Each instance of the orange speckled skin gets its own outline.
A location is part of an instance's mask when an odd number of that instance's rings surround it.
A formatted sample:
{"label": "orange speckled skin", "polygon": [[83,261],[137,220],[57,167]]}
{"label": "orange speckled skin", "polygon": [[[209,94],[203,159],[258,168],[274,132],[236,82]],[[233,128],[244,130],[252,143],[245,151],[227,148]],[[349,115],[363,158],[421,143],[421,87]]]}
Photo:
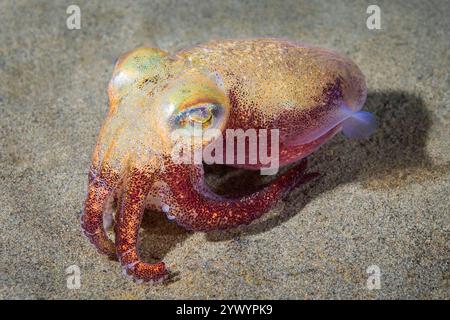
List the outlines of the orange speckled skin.
{"label": "orange speckled skin", "polygon": [[[237,198],[225,198],[213,193],[204,183],[202,164],[175,164],[170,156],[173,145],[170,135],[173,130],[186,123],[185,114],[192,120],[192,110],[208,105],[209,118],[201,118],[203,126],[219,129],[280,129],[280,164],[285,165],[306,157],[340,130],[340,125],[328,125],[342,104],[352,109],[362,108],[366,97],[366,88],[363,75],[353,62],[335,52],[286,40],[270,39],[250,40],[234,40],[211,42],[171,55],[159,49],[139,48],[124,55],[117,61],[108,90],[110,103],[109,112],[100,132],[94,152],[89,177],[88,193],[81,221],[84,233],[99,251],[120,262],[126,273],[138,281],[159,283],[169,275],[163,263],[151,264],[141,261],[138,252],[138,233],[144,209],[148,207],[165,212],[167,216],[188,229],[205,231],[230,228],[249,223],[263,214],[291,189],[312,179],[316,174],[305,174],[306,160],[301,161],[260,191]],[[115,242],[109,239],[104,227],[104,217],[110,214],[109,208],[112,201],[117,203],[114,228]],[[260,163],[241,167],[256,169],[261,167]],[[201,141],[202,146],[212,141]]]}

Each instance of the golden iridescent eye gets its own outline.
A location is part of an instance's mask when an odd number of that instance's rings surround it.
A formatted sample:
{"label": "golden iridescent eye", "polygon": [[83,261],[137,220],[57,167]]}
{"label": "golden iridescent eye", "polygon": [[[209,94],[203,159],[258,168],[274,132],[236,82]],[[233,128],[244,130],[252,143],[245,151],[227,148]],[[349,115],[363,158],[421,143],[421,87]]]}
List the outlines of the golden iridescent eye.
{"label": "golden iridescent eye", "polygon": [[184,110],[175,117],[173,122],[175,127],[200,126],[205,129],[212,127],[217,124],[218,121],[222,120],[223,114],[223,107],[217,104],[210,103],[207,103],[195,106],[194,106]]}
{"label": "golden iridescent eye", "polygon": [[188,113],[189,120],[195,123],[204,124],[208,123],[211,119],[212,118],[212,114],[211,109],[206,106],[202,106],[190,110],[189,115]]}

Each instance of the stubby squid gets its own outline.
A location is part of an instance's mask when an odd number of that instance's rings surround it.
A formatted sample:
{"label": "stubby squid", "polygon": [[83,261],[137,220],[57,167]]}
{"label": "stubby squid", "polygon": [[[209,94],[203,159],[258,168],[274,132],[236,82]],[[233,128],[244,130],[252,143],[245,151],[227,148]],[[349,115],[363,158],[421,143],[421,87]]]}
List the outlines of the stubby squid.
{"label": "stubby squid", "polygon": [[[167,277],[168,272],[163,262],[149,264],[140,259],[138,251],[138,234],[145,207],[161,211],[186,229],[204,231],[232,228],[249,223],[266,212],[291,189],[310,180],[315,174],[305,173],[306,162],[304,158],[340,131],[349,137],[366,137],[375,130],[375,122],[371,114],[361,110],[366,98],[366,86],[363,74],[351,60],[333,51],[286,40],[271,39],[217,41],[194,47],[172,55],[156,48],[139,48],[125,54],[117,61],[108,90],[110,107],[96,144],[89,174],[87,198],[81,220],[83,232],[100,252],[120,261],[125,273],[142,282],[159,282]],[[214,128],[223,132],[227,129],[279,129],[279,164],[283,166],[300,161],[259,191],[240,197],[226,197],[215,194],[204,182],[203,164],[189,164],[176,162],[171,155],[175,141],[169,137],[176,129],[195,127],[206,129]],[[115,201],[117,205],[114,228],[114,243],[107,235],[104,224],[111,219],[111,204]],[[217,137],[200,136],[200,147],[211,145]],[[259,162],[251,165],[232,163],[236,167],[259,170],[263,165]]]}

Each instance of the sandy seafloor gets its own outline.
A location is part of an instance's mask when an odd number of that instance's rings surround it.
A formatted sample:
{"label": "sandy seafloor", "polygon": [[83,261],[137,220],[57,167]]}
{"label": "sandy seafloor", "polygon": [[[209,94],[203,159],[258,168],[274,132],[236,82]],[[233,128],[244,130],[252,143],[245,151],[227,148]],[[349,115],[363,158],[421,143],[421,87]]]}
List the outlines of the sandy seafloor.
{"label": "sandy seafloor", "polygon": [[[81,9],[82,25],[80,30],[67,30],[66,25],[66,8],[73,1],[1,1],[0,7],[0,298],[52,299],[65,298],[99,299],[246,298],[256,299],[383,298],[450,298],[449,290],[450,98],[450,1],[290,1],[132,1],[76,1]],[[146,261],[164,260],[178,275],[172,282],[158,286],[136,285],[123,276],[119,265],[100,256],[81,234],[78,219],[85,196],[90,157],[102,121],[107,110],[107,86],[115,59],[122,53],[140,45],[153,45],[172,52],[210,39],[259,37],[280,36],[337,49],[352,58],[366,75],[369,91],[366,109],[375,112],[381,127],[369,141],[349,141],[339,135],[310,157],[311,169],[320,171],[323,176],[307,186],[295,190],[262,219],[245,228],[208,234],[187,232],[156,213],[149,213],[143,224],[142,253]],[[209,179],[225,189],[244,189],[248,179],[232,179],[233,174],[215,170]],[[381,31],[366,28],[366,7],[375,3],[381,7]],[[81,270],[81,289],[66,288],[66,267],[76,264]],[[381,269],[381,289],[368,290],[366,268],[375,264]]]}

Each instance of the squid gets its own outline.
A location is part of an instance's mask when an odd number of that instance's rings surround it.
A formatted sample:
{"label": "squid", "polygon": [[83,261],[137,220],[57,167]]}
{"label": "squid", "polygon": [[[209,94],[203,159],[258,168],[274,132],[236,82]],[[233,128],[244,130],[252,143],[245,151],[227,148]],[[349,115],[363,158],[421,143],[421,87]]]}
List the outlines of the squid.
{"label": "squid", "polygon": [[[205,232],[232,228],[250,223],[261,216],[293,189],[315,178],[318,174],[306,172],[306,157],[339,132],[350,138],[368,137],[376,130],[376,122],[372,114],[362,110],[367,94],[365,79],[357,65],[348,58],[334,51],[289,40],[268,38],[262,39],[213,41],[171,54],[158,48],[140,47],[122,55],[115,65],[108,89],[109,110],[96,142],[88,177],[88,189],[81,221],[83,233],[100,252],[119,262],[125,273],[138,282],[155,283],[163,281],[170,274],[163,261],[149,264],[140,258],[138,247],[140,225],[146,208],[160,212],[186,229]],[[259,156],[265,144],[250,148],[250,140],[241,148],[224,146],[228,140],[223,136],[231,132],[249,133],[252,129],[261,140],[262,132],[277,134],[265,146],[266,159],[269,154],[284,171],[277,174],[273,181],[253,193],[229,196],[216,194],[205,182],[204,161],[191,161],[175,156],[177,150],[190,146],[191,160],[202,150],[214,149],[213,157],[230,166],[263,172],[270,164]],[[107,228],[114,221],[114,240],[108,236]],[[207,131],[215,134],[203,134]]]}

